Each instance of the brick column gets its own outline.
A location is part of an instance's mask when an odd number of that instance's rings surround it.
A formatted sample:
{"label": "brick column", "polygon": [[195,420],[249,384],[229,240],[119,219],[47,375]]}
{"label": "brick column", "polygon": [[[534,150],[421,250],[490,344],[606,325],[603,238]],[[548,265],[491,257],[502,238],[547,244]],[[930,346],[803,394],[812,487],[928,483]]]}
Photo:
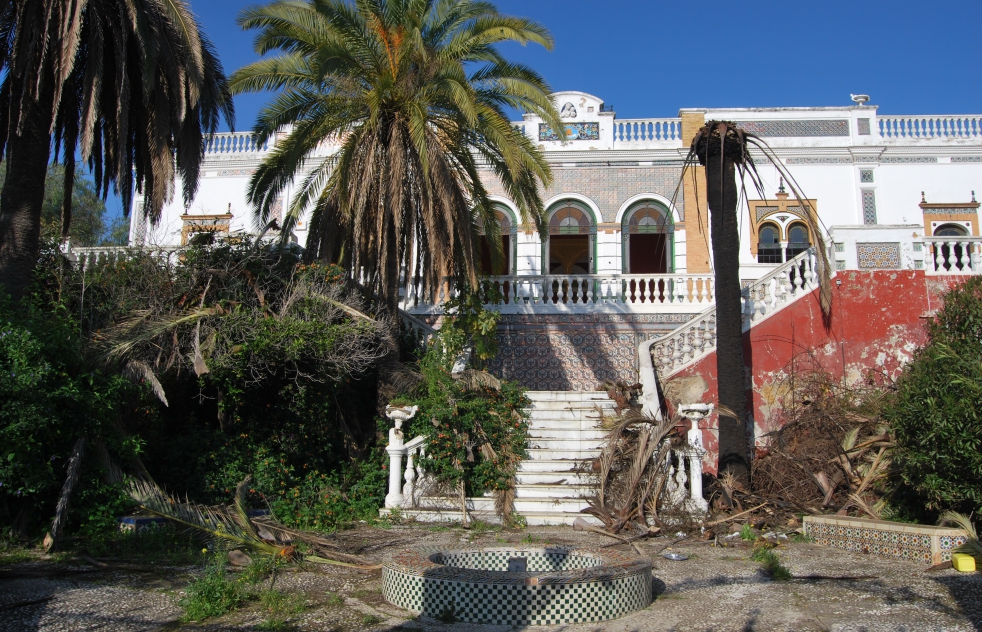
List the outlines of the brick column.
{"label": "brick column", "polygon": [[[686,170],[683,182],[683,196],[685,213],[686,247],[687,273],[705,273],[711,270],[710,262],[709,221],[705,174],[705,168],[697,165]],[[686,150],[698,131],[705,124],[705,112],[701,111],[684,110],[680,112],[682,137]]]}

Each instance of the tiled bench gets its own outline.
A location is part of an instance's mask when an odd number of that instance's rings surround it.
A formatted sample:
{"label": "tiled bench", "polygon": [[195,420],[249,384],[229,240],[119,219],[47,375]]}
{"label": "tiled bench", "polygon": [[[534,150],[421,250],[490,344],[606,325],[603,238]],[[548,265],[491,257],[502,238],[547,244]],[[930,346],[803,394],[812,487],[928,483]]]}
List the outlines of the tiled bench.
{"label": "tiled bench", "polygon": [[804,521],[804,533],[820,544],[857,552],[876,554],[925,563],[932,565],[951,560],[951,551],[966,541],[968,535],[960,529],[840,516],[805,516]]}

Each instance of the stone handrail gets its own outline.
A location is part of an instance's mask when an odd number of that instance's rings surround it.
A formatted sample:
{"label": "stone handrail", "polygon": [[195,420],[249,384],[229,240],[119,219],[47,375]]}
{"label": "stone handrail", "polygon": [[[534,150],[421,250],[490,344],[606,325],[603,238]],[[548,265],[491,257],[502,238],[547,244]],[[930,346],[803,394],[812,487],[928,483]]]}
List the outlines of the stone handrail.
{"label": "stone handrail", "polygon": [[234,133],[215,133],[205,137],[205,155],[213,155],[246,154],[267,152],[271,149],[271,144],[268,140],[261,145],[256,142],[251,132],[236,132]]}
{"label": "stone handrail", "polygon": [[139,254],[148,255],[153,258],[162,260],[170,264],[175,263],[181,247],[177,246],[145,247],[110,246],[97,246],[93,247],[69,247],[66,252],[83,270],[87,270],[95,264],[129,259]]}
{"label": "stone handrail", "polygon": [[956,274],[982,274],[982,237],[958,236],[944,236],[940,237],[924,237],[919,240],[927,246],[924,255],[924,263],[925,273],[929,275]]}
{"label": "stone handrail", "polygon": [[[620,306],[641,310],[650,307],[670,307],[679,311],[693,311],[714,302],[713,274],[615,274],[552,275],[511,275],[490,277],[481,281],[485,290],[496,289],[502,295],[502,302],[492,306],[506,312],[508,307],[531,306],[560,306],[588,309],[600,306]],[[411,284],[401,293],[403,309],[413,309],[426,306],[423,295],[418,286]],[[449,279],[437,293],[435,304],[440,304],[455,293],[454,285]]]}
{"label": "stone handrail", "polygon": [[677,143],[681,143],[681,118],[647,118],[645,119],[619,119],[613,121],[613,137],[615,145],[622,143],[644,143],[658,141],[663,141]]}
{"label": "stone handrail", "polygon": [[929,116],[877,116],[880,137],[887,139],[982,139],[982,115]]}
{"label": "stone handrail", "polygon": [[[659,376],[663,379],[691,365],[716,349],[716,309],[715,304],[681,327],[662,337],[643,342],[639,346],[640,375],[643,387],[645,410],[652,414],[657,407],[657,383]],[[747,331],[753,324],[770,316],[818,287],[818,259],[814,248],[810,248],[779,266],[743,290],[743,331]]]}
{"label": "stone handrail", "polygon": [[[386,450],[389,456],[389,476],[388,493],[385,499],[385,508],[389,509],[407,507],[416,507],[418,503],[417,489],[426,477],[418,462],[425,456],[427,444],[425,436],[418,436],[408,442],[403,443],[401,439],[401,429],[396,436],[390,429],[390,440]],[[405,470],[401,467],[405,458]]]}

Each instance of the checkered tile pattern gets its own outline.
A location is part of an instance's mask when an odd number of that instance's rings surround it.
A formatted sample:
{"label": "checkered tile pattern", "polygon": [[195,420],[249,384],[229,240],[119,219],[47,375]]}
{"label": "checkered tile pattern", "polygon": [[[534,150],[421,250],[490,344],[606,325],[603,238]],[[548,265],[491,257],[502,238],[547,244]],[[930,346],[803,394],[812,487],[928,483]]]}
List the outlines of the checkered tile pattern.
{"label": "checkered tile pattern", "polygon": [[805,519],[804,532],[820,544],[853,551],[887,556],[930,564],[937,564],[951,559],[951,550],[966,542],[966,536],[957,530],[881,521],[860,521],[856,519],[843,519],[839,525],[831,520],[821,522]]}
{"label": "checkered tile pattern", "polygon": [[[395,556],[383,568],[383,595],[393,604],[431,616],[439,616],[452,611],[458,621],[514,626],[593,622],[611,619],[648,606],[652,599],[651,565],[649,561],[608,550],[602,551],[552,547],[532,549],[510,549],[500,548],[439,552],[406,552]],[[528,557],[529,573],[509,573],[498,569],[507,568],[507,558],[519,556]]]}

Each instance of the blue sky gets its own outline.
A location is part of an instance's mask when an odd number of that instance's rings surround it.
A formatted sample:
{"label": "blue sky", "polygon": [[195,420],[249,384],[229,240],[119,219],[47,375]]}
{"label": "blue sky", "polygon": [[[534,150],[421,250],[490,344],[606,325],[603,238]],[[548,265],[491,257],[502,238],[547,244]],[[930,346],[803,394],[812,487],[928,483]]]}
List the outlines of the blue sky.
{"label": "blue sky", "polygon": [[[675,116],[682,107],[742,107],[850,105],[849,93],[869,93],[882,114],[949,114],[982,112],[982,37],[982,0],[961,0],[925,2],[868,0],[811,2],[802,0],[727,2],[695,0],[668,2],[645,0],[497,0],[501,12],[537,19],[551,30],[557,43],[552,53],[537,46],[507,46],[506,54],[539,70],[555,90],[579,90],[599,96],[623,118]],[[240,10],[254,2],[238,0],[189,0],[228,73],[257,58],[252,49],[253,34],[240,30],[234,19]],[[265,97],[249,95],[236,97],[237,131],[249,130]],[[119,213],[119,201],[109,200],[110,212]]]}

